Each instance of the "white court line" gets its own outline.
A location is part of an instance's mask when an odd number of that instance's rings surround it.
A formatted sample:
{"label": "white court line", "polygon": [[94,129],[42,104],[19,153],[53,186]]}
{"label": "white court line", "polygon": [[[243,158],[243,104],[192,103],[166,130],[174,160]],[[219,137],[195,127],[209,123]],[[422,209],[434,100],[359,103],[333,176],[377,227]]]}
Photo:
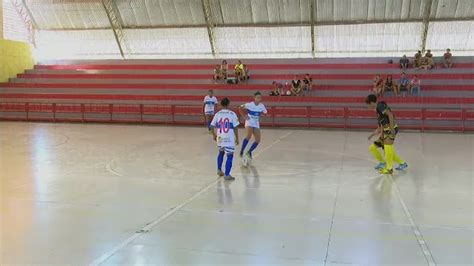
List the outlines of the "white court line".
{"label": "white court line", "polygon": [[429,266],[435,266],[436,264],[434,260],[433,256],[418,226],[415,222],[409,210],[402,197],[397,185],[394,181],[392,177],[389,175],[388,176],[393,185],[395,193],[408,219],[411,226],[413,232],[421,249],[422,249],[423,254]]}
{"label": "white court line", "polygon": [[[394,190],[397,197],[402,207],[411,227],[413,232],[420,247],[427,262],[429,266],[435,266],[436,264],[434,260],[433,256],[425,240],[424,239],[419,227],[414,220],[412,215],[409,210],[401,195],[400,191],[397,184],[393,179],[391,175],[387,175],[393,185]],[[353,156],[349,155],[349,157],[357,158],[362,159],[361,157],[357,156]],[[367,159],[365,160],[372,161],[374,160]],[[379,175],[382,176],[384,175]]]}
{"label": "white court line", "polygon": [[[217,178],[205,187],[192,196],[182,203],[175,207],[171,209],[163,215],[155,220],[149,223],[145,226],[126,239],[115,246],[113,248],[94,260],[88,265],[96,266],[101,264],[132,242],[144,234],[149,232],[153,228],[166,219],[198,197],[206,192],[217,184],[221,178]],[[293,131],[291,131],[279,138],[266,147],[260,150],[260,152],[256,153],[254,159],[275,145],[279,143],[284,139],[293,133]]]}

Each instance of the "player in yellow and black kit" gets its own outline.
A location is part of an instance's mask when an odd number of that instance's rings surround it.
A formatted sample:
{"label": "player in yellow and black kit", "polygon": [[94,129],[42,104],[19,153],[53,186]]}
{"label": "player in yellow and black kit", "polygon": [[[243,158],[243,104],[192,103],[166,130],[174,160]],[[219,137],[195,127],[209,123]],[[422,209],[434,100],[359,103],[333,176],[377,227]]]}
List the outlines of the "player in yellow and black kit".
{"label": "player in yellow and black kit", "polygon": [[[377,102],[377,96],[373,94],[366,97],[366,103],[370,109],[375,109],[378,117],[378,128],[369,136],[369,140],[376,136],[380,138],[370,145],[369,149],[379,163],[375,168],[383,174],[393,174],[393,163],[394,161],[400,165],[395,170],[403,170],[408,167],[407,163],[400,158],[396,153],[393,145],[398,131],[398,126],[396,123],[395,118],[391,110],[385,102]],[[385,150],[385,160],[378,150],[379,147]]]}

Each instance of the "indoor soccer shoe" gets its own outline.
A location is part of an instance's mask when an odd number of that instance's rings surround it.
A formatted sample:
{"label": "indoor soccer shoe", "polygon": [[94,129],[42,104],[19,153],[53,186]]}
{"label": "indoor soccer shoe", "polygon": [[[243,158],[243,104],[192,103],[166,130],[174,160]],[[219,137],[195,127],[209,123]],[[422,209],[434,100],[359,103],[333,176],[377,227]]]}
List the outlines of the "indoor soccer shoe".
{"label": "indoor soccer shoe", "polygon": [[393,169],[390,169],[384,168],[379,171],[381,175],[382,174],[393,174]]}
{"label": "indoor soccer shoe", "polygon": [[380,163],[375,167],[375,170],[379,170],[379,171],[383,169],[384,167],[385,169],[386,163],[384,162]]}
{"label": "indoor soccer shoe", "polygon": [[218,170],[217,173],[217,175],[221,177],[224,176],[224,172],[220,170]]}
{"label": "indoor soccer shoe", "polygon": [[404,170],[407,168],[408,168],[408,164],[406,162],[402,164],[401,163],[398,167],[394,168],[399,171]]}
{"label": "indoor soccer shoe", "polygon": [[252,156],[251,152],[247,152],[246,155],[251,161],[252,158]]}
{"label": "indoor soccer shoe", "polygon": [[228,176],[224,176],[224,179],[227,181],[231,181],[236,179],[232,176],[230,175],[229,175]]}

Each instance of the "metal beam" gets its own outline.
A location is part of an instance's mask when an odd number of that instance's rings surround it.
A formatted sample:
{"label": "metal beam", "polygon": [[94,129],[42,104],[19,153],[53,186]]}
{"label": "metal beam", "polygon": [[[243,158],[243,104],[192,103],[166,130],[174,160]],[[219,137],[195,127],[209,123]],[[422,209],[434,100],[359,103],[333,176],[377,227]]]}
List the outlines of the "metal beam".
{"label": "metal beam", "polygon": [[310,12],[311,30],[311,51],[312,57],[315,57],[315,18],[315,12],[316,14],[315,5],[315,0],[311,0],[310,3]]}
{"label": "metal beam", "polygon": [[128,47],[126,43],[123,31],[123,28],[118,15],[114,0],[102,0],[102,4],[106,13],[108,19],[112,30],[119,50],[122,58],[125,58],[129,51]]}
{"label": "metal beam", "polygon": [[432,4],[432,0],[427,0],[424,7],[423,16],[422,26],[421,39],[422,43],[421,44],[421,49],[422,53],[424,53],[426,48],[426,42],[428,34],[429,25],[431,12]]}
{"label": "metal beam", "polygon": [[11,2],[18,14],[20,16],[24,23],[28,31],[28,37],[29,43],[31,43],[34,47],[36,46],[35,37],[35,31],[37,28],[37,26],[31,15],[31,14],[24,0],[11,0]]}
{"label": "metal beam", "polygon": [[[315,17],[315,25],[319,26],[342,25],[374,24],[387,23],[405,23],[422,22],[422,19],[404,19],[382,20],[360,21],[323,21],[317,22]],[[215,27],[292,27],[311,26],[311,22],[309,20],[308,22],[282,23],[274,24],[276,23],[266,23],[244,24],[215,24]],[[186,24],[184,25],[171,25],[149,26],[144,26],[122,27],[122,29],[160,29],[193,28],[205,28],[208,26],[205,24]],[[59,31],[70,31],[93,30],[105,30],[111,28],[98,27],[93,28],[42,28],[42,30]],[[464,18],[446,18],[430,19],[430,22],[441,22],[464,21],[470,21],[474,20],[474,17],[466,17]]]}
{"label": "metal beam", "polygon": [[204,16],[205,18],[209,41],[213,57],[216,57],[216,53],[214,35],[215,21],[213,18],[213,16],[210,5],[209,0],[201,0]]}

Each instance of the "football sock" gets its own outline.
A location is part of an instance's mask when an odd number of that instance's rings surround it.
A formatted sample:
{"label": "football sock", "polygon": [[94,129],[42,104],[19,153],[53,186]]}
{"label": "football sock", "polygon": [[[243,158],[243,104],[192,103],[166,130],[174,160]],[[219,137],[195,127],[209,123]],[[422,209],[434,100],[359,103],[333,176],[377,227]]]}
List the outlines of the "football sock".
{"label": "football sock", "polygon": [[385,161],[383,157],[379,151],[376,145],[374,144],[372,144],[369,146],[369,150],[370,152],[379,163],[381,163],[385,162]]}
{"label": "football sock", "polygon": [[232,168],[233,158],[233,153],[229,153],[228,155],[227,153],[227,158],[225,168],[225,176],[229,176]]}
{"label": "football sock", "polygon": [[399,157],[394,148],[393,149],[393,159],[397,164],[401,164],[405,163],[405,161]]}
{"label": "football sock", "polygon": [[220,172],[222,170],[222,166],[224,158],[224,153],[225,155],[224,151],[219,151],[217,159],[217,168]]}
{"label": "football sock", "polygon": [[393,145],[384,145],[385,156],[386,162],[386,169],[390,170],[393,169],[394,152],[394,148]]}
{"label": "football sock", "polygon": [[254,141],[249,150],[250,155],[255,149],[256,149],[259,143],[255,142]]}
{"label": "football sock", "polygon": [[250,139],[244,138],[243,141],[240,153],[241,157],[242,156],[245,149],[248,144],[249,140]]}

